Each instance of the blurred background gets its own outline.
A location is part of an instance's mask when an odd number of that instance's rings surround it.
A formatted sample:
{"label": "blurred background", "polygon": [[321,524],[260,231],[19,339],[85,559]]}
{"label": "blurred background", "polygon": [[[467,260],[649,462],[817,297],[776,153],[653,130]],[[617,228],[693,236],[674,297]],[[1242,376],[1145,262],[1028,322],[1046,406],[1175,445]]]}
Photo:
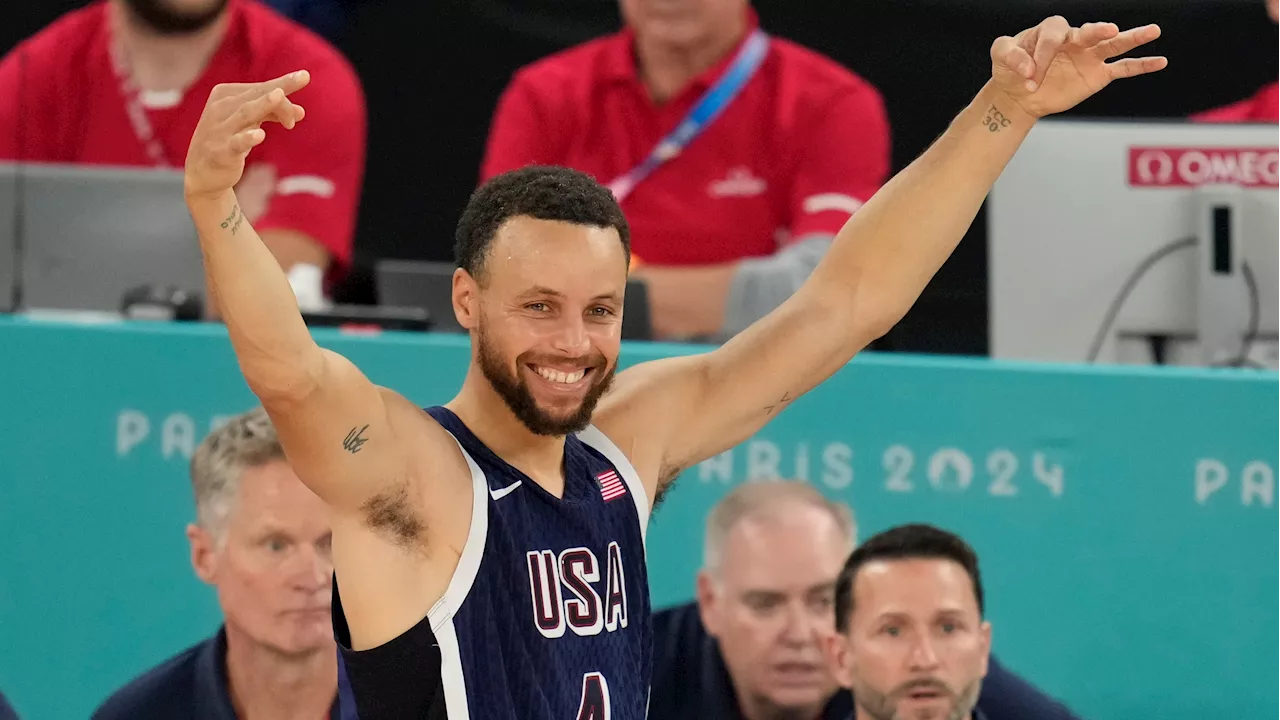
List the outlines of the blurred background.
{"label": "blurred background", "polygon": [[[734,484],[775,474],[807,480],[852,506],[868,532],[909,520],[931,520],[962,533],[984,557],[1001,658],[1088,718],[1267,718],[1277,708],[1277,432],[1277,26],[1264,0],[751,0],[752,23],[798,47],[790,57],[819,91],[861,98],[868,112],[830,154],[865,176],[866,196],[780,169],[799,133],[774,105],[732,126],[770,133],[748,152],[762,181],[725,158],[724,193],[746,195],[771,182],[762,233],[737,247],[735,217],[693,198],[670,215],[723,219],[686,258],[670,247],[700,242],[700,223],[637,236],[636,298],[629,288],[626,362],[705,349],[786,298],[851,211],[928,147],[989,77],[991,41],[1060,13],[1070,21],[1162,26],[1150,53],[1169,57],[1167,71],[1119,84],[1037,128],[994,189],[964,240],[908,315],[866,354],[744,446],[690,471],[656,519],[650,542],[655,607],[691,600],[705,513]],[[301,100],[318,135],[262,147],[262,172],[246,173],[244,197],[259,197],[254,223],[286,269],[316,335],[354,359],[375,379],[426,405],[451,398],[468,358],[447,304],[455,222],[483,177],[522,156],[498,119],[575,139],[572,151],[526,156],[619,175],[679,119],[655,101],[651,126],[614,107],[573,106],[575,79],[520,69],[623,27],[618,0],[232,0],[223,35],[201,35],[198,2],[163,33],[111,30],[116,5],[48,0],[0,6],[0,561],[0,689],[24,718],[83,718],[116,687],[219,627],[217,598],[193,576],[181,529],[194,516],[186,463],[204,434],[253,404],[205,295],[199,252],[181,196],[180,164],[214,66],[221,73],[286,72],[306,63],[316,79]],[[643,186],[623,207],[636,228],[661,227],[661,203]],[[127,0],[134,11],[163,26],[167,0]],[[781,81],[760,103],[807,102]],[[682,157],[661,170],[675,184]]]}

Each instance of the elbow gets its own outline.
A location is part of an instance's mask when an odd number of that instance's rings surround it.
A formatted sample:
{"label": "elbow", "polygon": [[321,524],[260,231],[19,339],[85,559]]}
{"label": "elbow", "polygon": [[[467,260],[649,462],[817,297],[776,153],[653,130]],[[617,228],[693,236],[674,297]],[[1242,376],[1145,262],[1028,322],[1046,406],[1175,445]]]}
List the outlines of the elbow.
{"label": "elbow", "polygon": [[312,367],[276,363],[264,364],[254,367],[242,367],[242,371],[250,390],[266,408],[295,406],[313,395],[322,384],[322,363],[317,363]]}

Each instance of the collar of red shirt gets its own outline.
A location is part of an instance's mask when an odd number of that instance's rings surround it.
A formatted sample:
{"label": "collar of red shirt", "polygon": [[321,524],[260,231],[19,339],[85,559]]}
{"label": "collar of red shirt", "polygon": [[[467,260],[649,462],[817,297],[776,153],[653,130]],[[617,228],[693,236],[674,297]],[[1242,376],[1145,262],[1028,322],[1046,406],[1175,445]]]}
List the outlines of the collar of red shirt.
{"label": "collar of red shirt", "polygon": [[[637,84],[641,82],[634,51],[634,29],[625,26],[621,31],[608,38],[608,45],[604,54],[602,70],[602,77],[607,80],[625,81]],[[753,31],[759,27],[759,17],[754,8],[748,5],[746,11],[748,15],[748,22],[744,33],[738,44],[717,63],[693,79],[679,94],[683,94],[691,89],[704,90],[712,86],[732,61],[734,57],[750,36]]]}

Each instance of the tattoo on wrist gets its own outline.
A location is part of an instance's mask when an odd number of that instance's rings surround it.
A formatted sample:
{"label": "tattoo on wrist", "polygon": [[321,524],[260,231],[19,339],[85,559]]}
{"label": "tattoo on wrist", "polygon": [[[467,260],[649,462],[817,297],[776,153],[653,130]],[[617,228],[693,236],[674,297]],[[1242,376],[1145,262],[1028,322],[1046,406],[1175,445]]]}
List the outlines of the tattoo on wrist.
{"label": "tattoo on wrist", "polygon": [[1009,126],[1011,122],[993,103],[988,110],[983,120],[983,124],[987,126],[988,130],[993,133],[997,132],[1001,129]]}
{"label": "tattoo on wrist", "polygon": [[358,453],[367,441],[363,436],[364,431],[368,428],[367,424],[358,428],[353,427],[349,432],[343,442],[342,448],[352,454]]}
{"label": "tattoo on wrist", "polygon": [[789,392],[784,392],[784,395],[776,402],[767,406],[765,409],[765,415],[771,415],[778,411],[780,412],[783,407],[794,399],[794,398],[789,395]]}
{"label": "tattoo on wrist", "polygon": [[229,229],[233,235],[237,234],[244,217],[243,213],[237,203],[228,216],[221,224],[222,229]]}

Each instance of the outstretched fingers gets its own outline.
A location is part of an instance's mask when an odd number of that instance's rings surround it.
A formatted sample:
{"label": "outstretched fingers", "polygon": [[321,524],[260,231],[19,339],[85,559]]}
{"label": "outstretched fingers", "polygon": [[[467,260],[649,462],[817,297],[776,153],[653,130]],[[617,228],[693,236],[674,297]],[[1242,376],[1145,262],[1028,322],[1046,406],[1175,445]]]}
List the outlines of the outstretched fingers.
{"label": "outstretched fingers", "polygon": [[1123,59],[1107,64],[1112,79],[1122,79],[1157,72],[1168,66],[1167,58],[1160,56],[1153,57],[1133,58]]}
{"label": "outstretched fingers", "polygon": [[1086,47],[1093,46],[1097,56],[1105,61],[1125,54],[1140,46],[1151,42],[1159,38],[1161,34],[1161,30],[1158,25],[1153,24],[1127,30],[1112,37],[1103,39]]}

